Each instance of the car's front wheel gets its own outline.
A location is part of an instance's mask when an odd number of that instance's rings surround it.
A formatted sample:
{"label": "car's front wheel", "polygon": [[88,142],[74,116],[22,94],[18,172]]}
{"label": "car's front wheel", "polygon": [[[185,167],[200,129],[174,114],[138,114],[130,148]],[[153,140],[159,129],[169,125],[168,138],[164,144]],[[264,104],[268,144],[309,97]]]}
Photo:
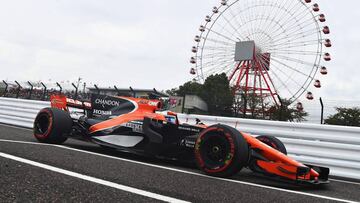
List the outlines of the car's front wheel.
{"label": "car's front wheel", "polygon": [[195,146],[195,156],[196,162],[199,168],[207,174],[212,176],[223,177],[228,177],[233,175],[239,172],[248,163],[249,151],[248,143],[246,141],[239,131],[231,127],[224,125],[213,125],[202,131],[196,141]]}

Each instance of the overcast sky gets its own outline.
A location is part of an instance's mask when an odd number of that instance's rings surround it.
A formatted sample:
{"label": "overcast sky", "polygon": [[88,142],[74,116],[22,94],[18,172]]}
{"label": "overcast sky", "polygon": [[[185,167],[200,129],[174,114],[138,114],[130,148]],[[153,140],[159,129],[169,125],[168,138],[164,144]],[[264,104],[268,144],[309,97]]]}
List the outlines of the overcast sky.
{"label": "overcast sky", "polygon": [[[122,87],[169,89],[180,85],[190,79],[189,68],[190,49],[194,44],[193,38],[198,32],[198,26],[204,22],[204,16],[211,13],[211,7],[219,4],[217,0],[133,0],[129,1],[119,0],[12,0],[2,2],[0,9],[0,79],[27,81],[27,80],[60,81],[74,81],[80,76],[86,81],[96,83],[103,87],[116,85]],[[329,74],[325,77],[319,75],[324,87],[320,90],[313,90],[315,96],[343,100],[360,100],[359,88],[360,84],[360,68],[357,64],[360,60],[359,48],[360,44],[360,23],[359,0],[328,1],[324,0],[318,0],[321,9],[326,15],[331,31],[331,38],[334,46],[329,50],[334,60],[328,64]]]}

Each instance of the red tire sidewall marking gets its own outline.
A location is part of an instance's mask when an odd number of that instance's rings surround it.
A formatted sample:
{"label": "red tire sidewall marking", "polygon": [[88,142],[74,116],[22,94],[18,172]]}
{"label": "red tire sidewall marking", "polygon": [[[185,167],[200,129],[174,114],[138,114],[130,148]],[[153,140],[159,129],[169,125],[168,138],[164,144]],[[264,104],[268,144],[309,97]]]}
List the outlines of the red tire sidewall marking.
{"label": "red tire sidewall marking", "polygon": [[200,133],[199,137],[197,139],[195,146],[195,157],[200,167],[203,168],[205,167],[205,163],[201,156],[200,151],[200,146],[202,141],[205,134],[210,131],[211,131],[219,129],[215,127],[211,127],[211,128],[206,129]]}
{"label": "red tire sidewall marking", "polygon": [[46,132],[43,134],[39,134],[35,133],[35,136],[40,139],[43,139],[48,137],[52,129],[53,123],[53,117],[50,111],[46,109],[42,110],[38,113],[41,114],[46,114],[46,115],[49,120],[49,125]]}
{"label": "red tire sidewall marking", "polygon": [[[195,150],[195,157],[197,160],[200,167],[206,172],[210,173],[214,173],[221,172],[227,169],[233,161],[235,153],[235,146],[234,141],[230,133],[224,131],[224,129],[220,128],[212,127],[203,131],[198,138],[196,143]],[[205,162],[201,156],[200,151],[200,145],[202,141],[204,136],[210,131],[223,132],[230,145],[230,151],[228,154],[228,156],[232,157],[224,164],[224,166],[214,169],[211,169],[205,168]]]}

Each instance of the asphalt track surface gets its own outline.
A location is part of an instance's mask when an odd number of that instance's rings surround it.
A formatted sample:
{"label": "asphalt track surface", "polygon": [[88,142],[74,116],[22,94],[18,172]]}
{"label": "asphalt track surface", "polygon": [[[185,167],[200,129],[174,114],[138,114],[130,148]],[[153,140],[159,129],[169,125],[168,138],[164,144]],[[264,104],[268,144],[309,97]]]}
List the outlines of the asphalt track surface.
{"label": "asphalt track surface", "polygon": [[102,148],[94,144],[73,140],[67,140],[63,146],[38,144],[33,137],[30,129],[19,128],[0,124],[0,202],[134,202],[281,202],[360,202],[360,181],[350,180],[344,181],[334,177],[330,184],[322,187],[311,187],[297,186],[255,175],[245,168],[237,175],[229,179],[224,179],[205,176],[191,164],[147,158]]}

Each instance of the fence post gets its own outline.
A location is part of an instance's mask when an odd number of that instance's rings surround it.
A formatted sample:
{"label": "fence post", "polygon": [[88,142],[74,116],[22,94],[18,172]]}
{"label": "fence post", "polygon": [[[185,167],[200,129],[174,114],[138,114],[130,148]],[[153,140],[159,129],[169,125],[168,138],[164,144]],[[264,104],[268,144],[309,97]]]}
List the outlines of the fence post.
{"label": "fence post", "polygon": [[135,98],[136,97],[136,93],[131,86],[129,88],[132,93],[133,93],[133,97]]}
{"label": "fence post", "polygon": [[78,94],[78,88],[73,82],[72,85],[75,89],[75,94],[74,98],[76,101]]}
{"label": "fence post", "polygon": [[61,95],[62,91],[62,87],[61,86],[57,81],[56,84],[59,88],[59,92]]}
{"label": "fence post", "polygon": [[97,90],[97,94],[100,95],[100,90],[96,84],[94,84],[95,89]]}
{"label": "fence post", "polygon": [[20,91],[22,87],[16,80],[15,82],[18,86],[16,94],[16,98],[20,97],[19,96]]}
{"label": "fence post", "polygon": [[32,94],[33,90],[33,86],[29,80],[28,83],[30,86],[30,91],[28,97],[28,99],[31,99]]}
{"label": "fence post", "polygon": [[280,96],[278,94],[277,96],[280,102],[280,110],[279,121],[280,121],[284,120],[282,119],[283,117],[283,111],[284,109],[283,102]]}
{"label": "fence post", "polygon": [[114,85],[114,89],[116,90],[117,94],[117,96],[120,96],[121,95],[119,90],[118,89],[116,85]]}
{"label": "fence post", "polygon": [[324,116],[323,118],[324,114],[324,106],[322,98],[320,97],[321,111],[321,124],[324,124],[323,120],[324,122]]}
{"label": "fence post", "polygon": [[47,92],[47,88],[43,82],[41,82],[41,84],[43,87],[42,101],[43,100],[45,100],[46,92]]}
{"label": "fence post", "polygon": [[4,83],[5,87],[4,92],[2,96],[4,96],[5,97],[7,93],[8,89],[8,82],[7,84],[5,80],[1,81]]}

